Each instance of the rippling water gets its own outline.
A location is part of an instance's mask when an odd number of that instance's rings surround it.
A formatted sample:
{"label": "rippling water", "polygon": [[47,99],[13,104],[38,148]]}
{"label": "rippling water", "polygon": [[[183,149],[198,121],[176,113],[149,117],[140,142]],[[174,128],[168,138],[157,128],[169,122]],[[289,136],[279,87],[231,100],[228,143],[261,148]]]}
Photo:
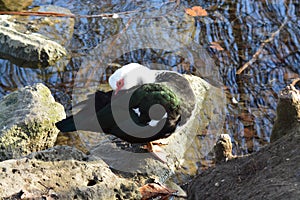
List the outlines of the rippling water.
{"label": "rippling water", "polygon": [[[122,65],[130,62],[153,63],[162,64],[156,68],[166,67],[171,70],[176,70],[182,73],[191,73],[202,77],[216,86],[224,89],[227,97],[226,112],[226,118],[222,132],[230,134],[234,140],[235,153],[244,154],[256,151],[269,142],[273,122],[276,115],[277,93],[295,78],[299,77],[300,69],[300,19],[299,15],[300,7],[299,2],[295,0],[279,1],[263,0],[253,1],[244,0],[224,1],[182,1],[175,13],[172,9],[176,7],[175,2],[161,1],[82,1],[42,0],[33,2],[32,8],[42,5],[55,5],[70,9],[72,13],[80,15],[94,15],[104,13],[113,13],[128,12],[116,19],[86,18],[76,18],[74,32],[70,41],[63,43],[69,52],[71,57],[45,69],[33,69],[14,65],[9,60],[0,59],[0,96],[10,93],[20,87],[38,82],[43,82],[50,88],[57,101],[61,102],[67,110],[72,106],[71,97],[73,87],[84,87],[88,78],[89,85],[98,85],[107,83],[107,77],[113,70],[114,66],[107,67],[109,62],[117,63]],[[178,27],[171,31],[177,35],[183,35],[193,39],[195,44],[187,49],[181,49],[180,52],[186,52],[181,56],[169,50],[152,48],[131,49],[132,45],[138,47],[140,40],[134,33],[128,36],[133,43],[128,44],[129,52],[124,50],[126,45],[113,42],[119,40],[123,33],[129,30],[134,31],[137,27],[149,23],[155,24],[156,19],[159,23],[178,23]],[[184,15],[184,9],[200,5],[208,11],[208,17],[191,17]],[[117,45],[122,45],[123,52],[118,52],[114,55],[98,55],[103,49],[103,44],[110,39],[111,44],[104,47],[113,48]],[[83,83],[75,79],[77,72],[83,69],[92,69],[81,74]],[[254,61],[240,74],[236,74],[239,69],[250,60]],[[211,42],[217,42],[224,50],[218,50],[211,47]],[[167,39],[173,39],[169,34],[158,36]],[[90,73],[96,73],[95,79],[91,78]],[[57,40],[66,41],[58,35],[57,35]],[[112,57],[104,61],[99,58]],[[154,31],[152,34],[161,34]],[[98,70],[93,70],[96,65]],[[208,60],[208,54],[212,59]],[[203,137],[200,133],[199,138]],[[193,148],[197,149],[197,145]],[[192,155],[196,157],[200,155]]]}

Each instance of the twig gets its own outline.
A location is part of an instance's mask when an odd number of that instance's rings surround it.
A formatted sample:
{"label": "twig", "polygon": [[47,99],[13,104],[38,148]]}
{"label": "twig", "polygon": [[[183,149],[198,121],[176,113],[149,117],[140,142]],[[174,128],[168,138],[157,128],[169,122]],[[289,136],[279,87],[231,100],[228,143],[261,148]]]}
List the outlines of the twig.
{"label": "twig", "polygon": [[[129,11],[114,13],[106,13],[95,15],[81,15],[69,14],[52,12],[48,12],[32,11],[0,11],[0,15],[12,15],[31,16],[38,16],[57,17],[61,17],[80,18],[119,18],[119,15],[127,15],[132,13],[136,13],[141,11],[145,11],[146,9],[142,10],[137,10]],[[174,0],[176,1],[175,3],[174,10],[179,6],[180,2],[180,0]],[[168,1],[170,2],[165,2],[164,4],[172,3],[175,1]],[[153,16],[153,18],[159,17],[163,17],[161,16]]]}
{"label": "twig", "polygon": [[80,18],[104,18],[104,17],[108,18],[112,18],[119,15],[124,15],[132,13],[137,12],[135,9],[134,11],[130,11],[115,13],[107,13],[95,15],[79,15],[62,13],[52,12],[48,12],[30,11],[0,11],[0,15],[13,15],[30,16],[40,16],[57,17],[61,17]]}
{"label": "twig", "polygon": [[238,75],[242,73],[247,67],[255,62],[258,58],[258,57],[262,52],[265,45],[270,42],[274,40],[275,36],[278,35],[281,30],[286,24],[288,20],[288,18],[285,18],[285,20],[281,25],[277,31],[273,32],[269,38],[263,41],[258,49],[251,59],[252,60],[250,60],[241,67],[236,73]]}
{"label": "twig", "polygon": [[69,17],[74,18],[77,17],[73,14],[58,13],[54,12],[46,12],[30,11],[0,11],[0,15],[13,15],[30,16],[47,16],[64,17]]}

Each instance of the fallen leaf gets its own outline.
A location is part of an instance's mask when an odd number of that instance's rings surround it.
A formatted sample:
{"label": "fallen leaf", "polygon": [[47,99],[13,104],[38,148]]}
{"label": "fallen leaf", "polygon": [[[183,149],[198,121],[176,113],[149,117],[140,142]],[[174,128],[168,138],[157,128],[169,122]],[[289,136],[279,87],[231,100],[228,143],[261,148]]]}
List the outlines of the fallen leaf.
{"label": "fallen leaf", "polygon": [[210,47],[219,51],[223,51],[224,50],[220,45],[218,42],[211,42],[210,45],[211,43]]}
{"label": "fallen leaf", "polygon": [[208,15],[206,10],[204,9],[200,6],[193,6],[195,7],[185,9],[186,14],[187,14],[194,17],[197,16],[206,16]]}
{"label": "fallen leaf", "polygon": [[253,124],[254,122],[254,117],[251,113],[247,113],[243,112],[238,115],[238,116],[242,121],[247,122]]}
{"label": "fallen leaf", "polygon": [[255,135],[255,130],[248,128],[244,128],[244,137],[247,139],[252,139]]}
{"label": "fallen leaf", "polygon": [[171,196],[177,192],[176,190],[170,189],[158,183],[149,183],[139,188],[139,190],[142,196],[142,200],[148,200],[154,198],[159,197],[162,199],[166,199]]}

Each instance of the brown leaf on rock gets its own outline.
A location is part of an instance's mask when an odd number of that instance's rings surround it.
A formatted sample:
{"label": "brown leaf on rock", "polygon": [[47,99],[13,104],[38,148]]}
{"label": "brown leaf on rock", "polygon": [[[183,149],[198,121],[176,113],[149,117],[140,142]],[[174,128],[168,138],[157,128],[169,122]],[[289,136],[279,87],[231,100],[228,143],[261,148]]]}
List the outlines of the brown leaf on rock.
{"label": "brown leaf on rock", "polygon": [[204,9],[200,6],[193,6],[195,7],[185,9],[186,14],[187,14],[194,17],[197,16],[206,16],[208,15],[206,10]]}
{"label": "brown leaf on rock", "polygon": [[211,43],[210,48],[211,48],[215,49],[219,51],[223,51],[225,49],[223,48],[222,48],[218,42],[211,42],[210,45]]}
{"label": "brown leaf on rock", "polygon": [[142,200],[147,200],[158,197],[161,197],[161,199],[166,199],[171,196],[177,192],[176,190],[170,189],[158,183],[149,183],[139,188],[139,190],[142,196]]}

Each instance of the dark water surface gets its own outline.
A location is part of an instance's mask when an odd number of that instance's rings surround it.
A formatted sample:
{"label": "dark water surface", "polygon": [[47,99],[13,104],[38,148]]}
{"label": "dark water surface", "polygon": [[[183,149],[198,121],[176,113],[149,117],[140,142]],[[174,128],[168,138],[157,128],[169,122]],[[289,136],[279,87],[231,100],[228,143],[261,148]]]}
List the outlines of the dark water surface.
{"label": "dark water surface", "polygon": [[[84,15],[95,15],[105,13],[120,13],[118,18],[113,19],[91,18],[76,18],[73,36],[70,41],[65,41],[65,46],[70,53],[71,57],[45,69],[33,69],[14,65],[9,60],[0,59],[0,97],[13,91],[20,87],[39,82],[45,83],[51,90],[57,101],[61,102],[69,110],[72,104],[71,97],[74,87],[86,87],[86,81],[90,87],[107,83],[107,77],[115,67],[108,63],[126,64],[132,62],[136,62],[148,64],[155,63],[159,65],[153,68],[176,70],[182,73],[191,73],[204,78],[209,82],[225,91],[227,99],[225,121],[222,132],[230,134],[235,142],[235,153],[242,154],[254,152],[263,146],[269,143],[272,127],[276,114],[277,93],[300,74],[300,8],[299,1],[293,0],[280,1],[264,0],[251,1],[245,0],[221,1],[183,1],[177,6],[175,2],[161,1],[88,1],[42,0],[33,2],[32,8],[43,5],[55,5],[70,9],[73,14]],[[180,35],[178,40],[180,44],[192,38],[195,44],[175,52],[162,46],[150,43],[146,45],[137,33],[142,31],[137,28],[151,23],[160,27],[160,23],[169,30],[162,34],[159,28],[147,33],[169,42],[176,36]],[[209,15],[205,17],[191,17],[184,14],[184,9],[199,5],[206,9]],[[250,60],[254,61],[240,74],[236,74],[239,69]],[[119,42],[126,32],[131,32],[127,37],[129,43]],[[211,42],[217,42],[224,50],[219,50],[211,47]],[[109,54],[99,54],[107,49],[115,49],[115,55]],[[57,40],[65,40],[61,36],[57,34]],[[178,52],[183,53],[180,57]]]}

